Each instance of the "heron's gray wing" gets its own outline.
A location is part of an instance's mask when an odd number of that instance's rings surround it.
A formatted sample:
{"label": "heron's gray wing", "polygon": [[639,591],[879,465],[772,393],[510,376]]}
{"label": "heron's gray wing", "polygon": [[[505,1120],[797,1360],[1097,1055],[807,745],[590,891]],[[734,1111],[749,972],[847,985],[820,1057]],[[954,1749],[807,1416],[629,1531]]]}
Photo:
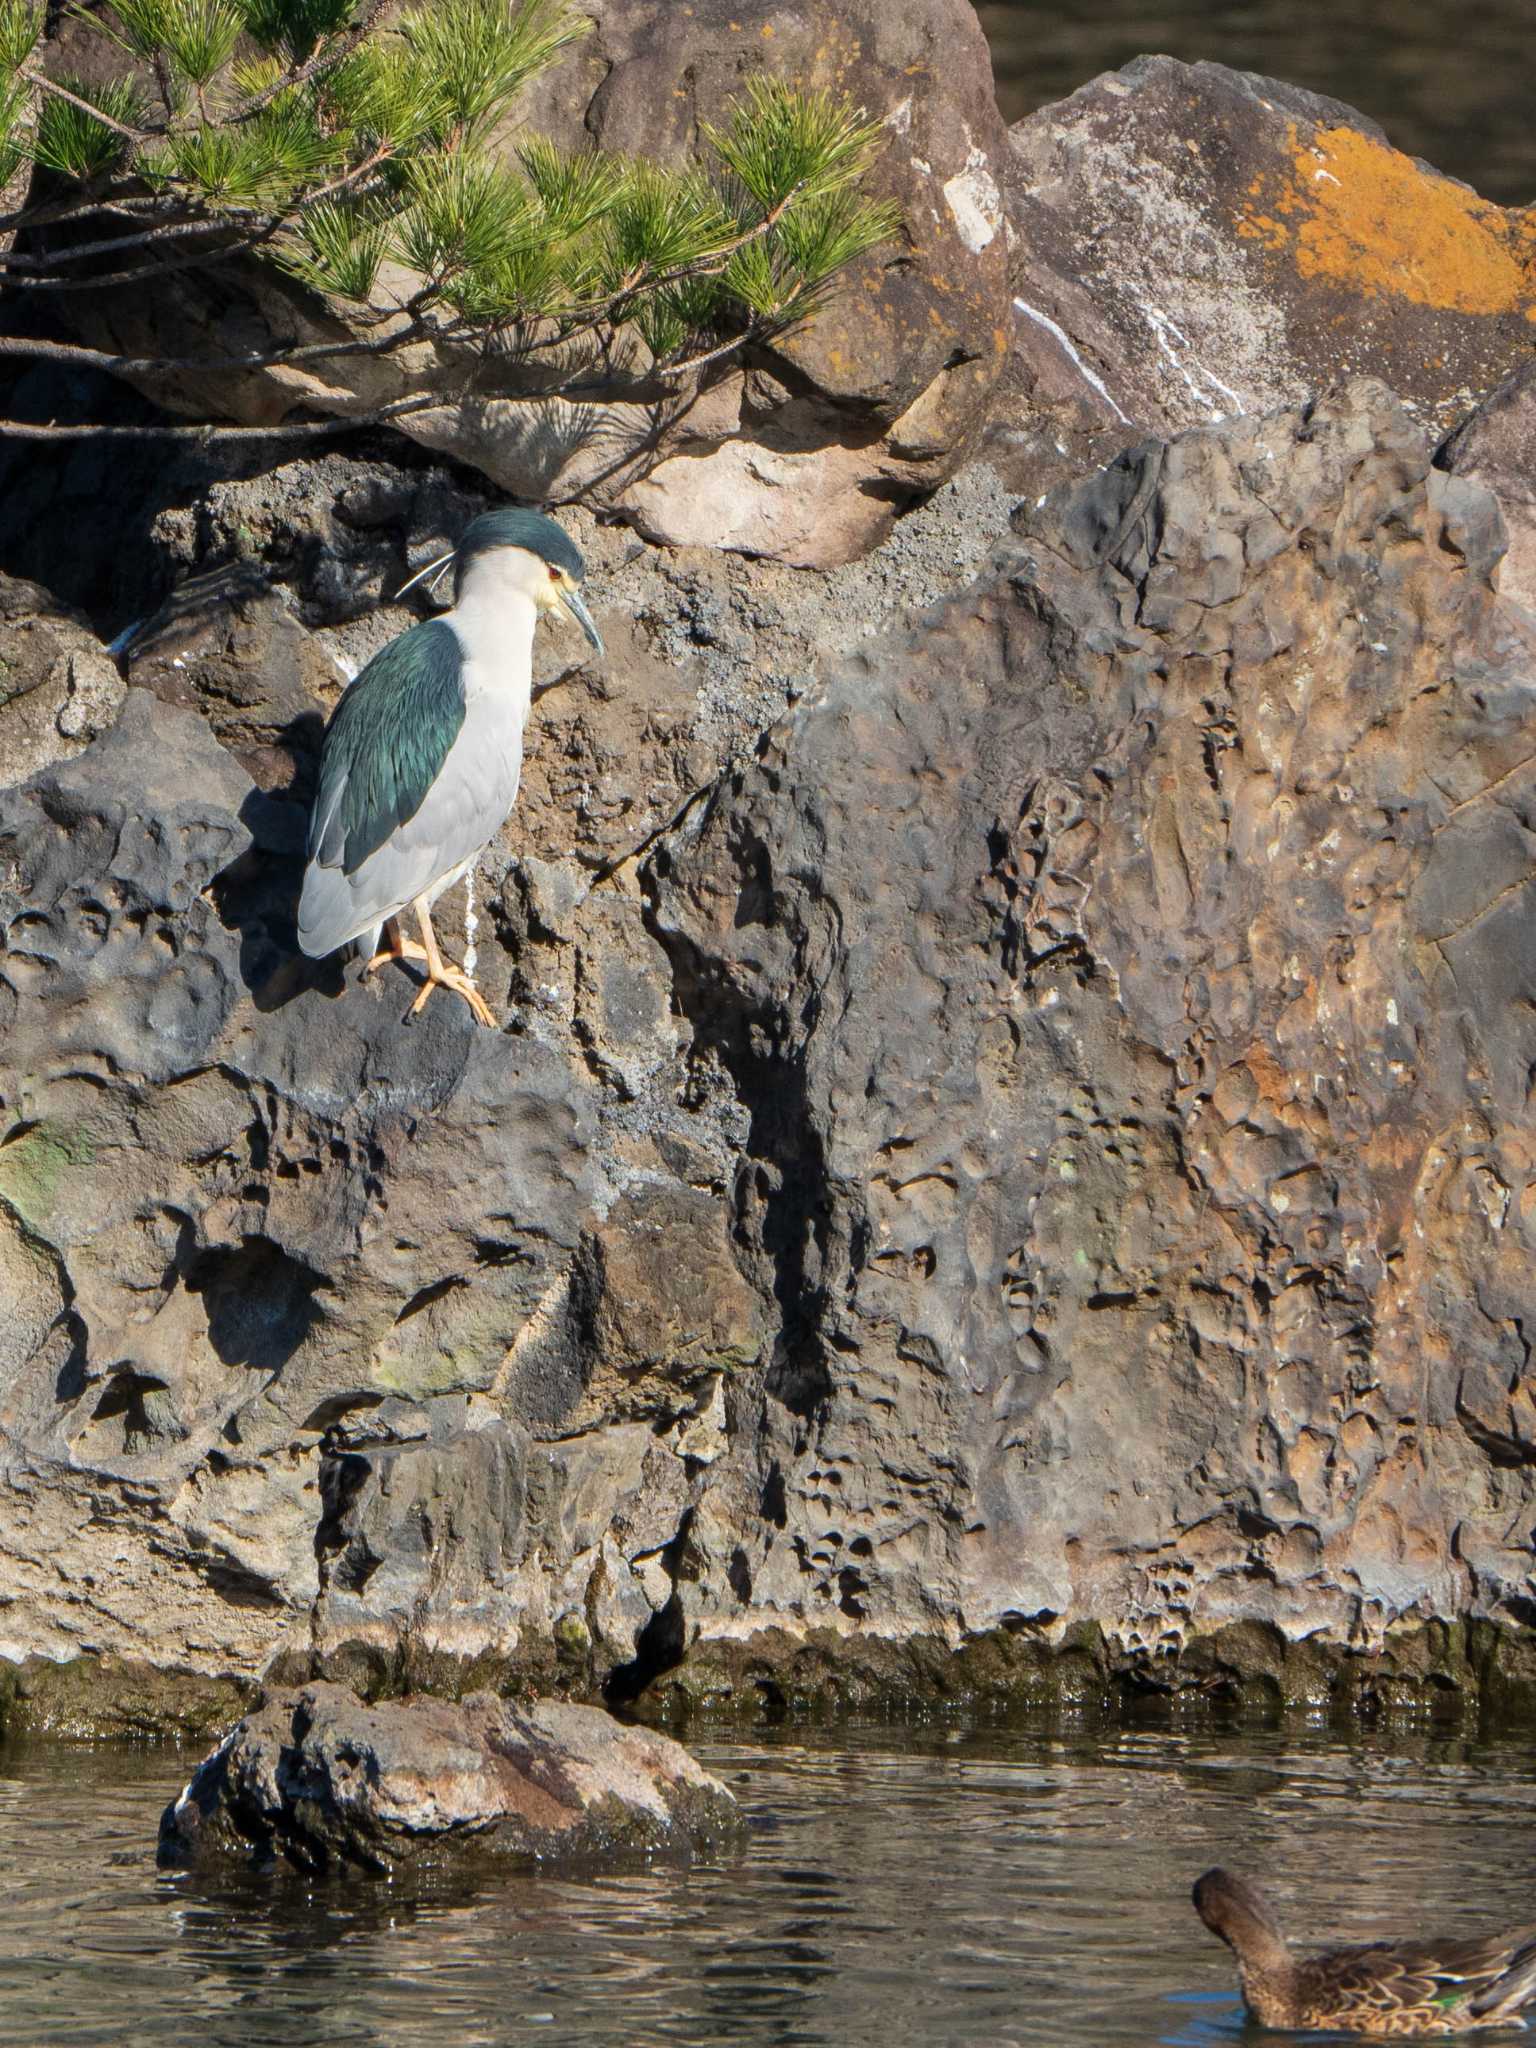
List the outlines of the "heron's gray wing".
{"label": "heron's gray wing", "polygon": [[346,691],[326,733],[309,847],[310,858],[352,873],[420,808],[464,722],[463,653],[456,633],[440,619],[415,626],[381,649]]}
{"label": "heron's gray wing", "polygon": [[465,719],[462,651],[456,634],[444,621],[431,620],[410,629],[380,651],[347,689],[326,733],[308,844],[309,859],[299,911],[299,939],[305,952],[319,958],[376,920],[353,885],[369,862],[422,810],[460,733]]}
{"label": "heron's gray wing", "polygon": [[420,896],[431,898],[479,853],[507,816],[515,800],[521,768],[522,720],[517,702],[482,693],[471,698],[464,723],[419,808],[351,873],[312,861],[306,874],[299,921],[301,944],[311,953],[330,950],[404,909]]}

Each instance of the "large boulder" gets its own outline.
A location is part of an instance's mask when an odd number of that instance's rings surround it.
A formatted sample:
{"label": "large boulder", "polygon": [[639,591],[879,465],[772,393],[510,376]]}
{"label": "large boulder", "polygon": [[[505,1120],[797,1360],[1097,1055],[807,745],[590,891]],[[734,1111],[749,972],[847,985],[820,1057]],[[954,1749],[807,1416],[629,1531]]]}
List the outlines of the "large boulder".
{"label": "large boulder", "polygon": [[1164,434],[1220,417],[1295,403],[1346,374],[1370,374],[1387,381],[1426,428],[1441,433],[1529,353],[1536,299],[1528,213],[1483,201],[1472,189],[1393,149],[1377,125],[1348,106],[1281,81],[1162,57],[1143,57],[1016,123],[1010,134],[1009,220],[1017,237],[1015,377],[1052,414],[1127,440],[1136,427]]}
{"label": "large boulder", "polygon": [[1530,619],[1494,596],[1503,527],[1488,492],[1431,467],[1425,438],[1381,387],[1357,381],[1309,406],[1145,444],[1032,516],[1017,556],[913,636],[878,644],[793,715],[654,858],[650,885],[699,1051],[726,1065],[756,1112],[737,1189],[737,1228],[784,1311],[757,1444],[764,1515],[737,1566],[746,1613],[731,1611],[702,1531],[681,1604],[725,1668],[746,1625],[840,1638],[853,1665],[870,1636],[999,1632],[1066,1642],[1085,1621],[1155,1677],[1192,1641],[1239,1622],[1377,1651],[1415,1624],[1468,1615],[1523,1621],[1531,1611],[1536,1452],[1529,1353],[1536,1168],[1529,1141],[1536,680]]}
{"label": "large boulder", "polygon": [[567,1860],[717,1847],[740,1826],[728,1789],[669,1738],[618,1723],[598,1709],[543,1700],[524,1707],[482,1693],[457,1704],[415,1698],[369,1706],[341,1686],[320,1684],[273,1696],[232,1730],[161,1817],[160,1863],[209,1867],[252,1864],[313,1874],[389,1874],[475,1858]]}
{"label": "large boulder", "polygon": [[[858,557],[888,529],[898,508],[949,477],[974,439],[1007,354],[1008,258],[1002,199],[1007,144],[983,33],[968,0],[866,0],[833,19],[774,0],[704,0],[684,11],[658,0],[593,0],[593,35],[535,89],[501,138],[509,152],[534,126],[570,147],[599,146],[673,161],[698,148],[700,120],[720,118],[744,78],[765,69],[807,88],[845,94],[889,131],[867,189],[898,204],[903,224],[894,240],[850,269],[810,324],[710,375],[698,394],[627,396],[621,384],[587,397],[532,402],[516,383],[497,389],[493,363],[481,363],[468,397],[462,352],[423,346],[244,374],[170,371],[137,381],[161,402],[199,414],[273,423],[298,407],[346,415],[420,393],[441,393],[442,404],[400,420],[401,431],[473,465],[504,490],[542,501],[588,492],[617,507],[652,537],[826,566]],[[127,354],[184,358],[343,338],[350,331],[340,302],[322,304],[273,270],[222,267],[218,293],[205,294],[194,277],[169,277],[157,292],[102,293],[70,307],[94,341]],[[77,63],[80,30],[66,24],[54,62]]]}

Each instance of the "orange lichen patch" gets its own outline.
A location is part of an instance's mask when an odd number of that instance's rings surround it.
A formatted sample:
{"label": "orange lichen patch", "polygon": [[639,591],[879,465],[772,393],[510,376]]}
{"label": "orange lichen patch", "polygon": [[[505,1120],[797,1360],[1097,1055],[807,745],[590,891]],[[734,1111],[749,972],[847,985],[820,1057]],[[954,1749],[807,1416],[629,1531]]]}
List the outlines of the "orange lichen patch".
{"label": "orange lichen patch", "polygon": [[1536,314],[1536,214],[1501,208],[1357,130],[1342,126],[1303,132],[1293,122],[1288,128],[1288,165],[1268,181],[1268,203],[1238,216],[1238,233],[1273,249],[1291,246],[1300,276],[1327,278],[1369,294],[1394,294],[1430,308],[1472,314]]}
{"label": "orange lichen patch", "polygon": [[1270,249],[1281,249],[1285,244],[1289,233],[1284,223],[1266,214],[1241,217],[1237,224],[1237,231],[1242,238],[1261,240]]}

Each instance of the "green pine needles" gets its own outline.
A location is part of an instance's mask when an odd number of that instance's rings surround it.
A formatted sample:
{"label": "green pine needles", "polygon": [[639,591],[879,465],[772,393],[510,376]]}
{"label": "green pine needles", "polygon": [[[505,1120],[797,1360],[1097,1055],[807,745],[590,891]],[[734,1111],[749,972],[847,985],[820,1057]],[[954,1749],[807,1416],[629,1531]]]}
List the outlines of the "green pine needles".
{"label": "green pine needles", "polygon": [[[880,127],[841,99],[757,76],[704,132],[700,157],[680,167],[592,152],[570,154],[535,136],[512,151],[494,141],[520,91],[588,32],[570,0],[427,0],[386,23],[384,0],[121,0],[78,18],[117,43],[131,61],[129,78],[108,86],[43,75],[41,0],[0,0],[0,55],[14,84],[0,94],[0,170],[14,191],[29,161],[47,174],[0,227],[36,229],[0,255],[8,283],[38,292],[77,290],[94,281],[142,282],[247,255],[272,264],[333,303],[357,338],[206,365],[231,369],[357,350],[381,355],[421,340],[450,342],[501,395],[516,395],[516,372],[539,395],[624,383],[667,389],[741,347],[804,320],[849,264],[893,234],[899,216],[864,192]],[[386,408],[391,415],[441,401],[422,394]]]}

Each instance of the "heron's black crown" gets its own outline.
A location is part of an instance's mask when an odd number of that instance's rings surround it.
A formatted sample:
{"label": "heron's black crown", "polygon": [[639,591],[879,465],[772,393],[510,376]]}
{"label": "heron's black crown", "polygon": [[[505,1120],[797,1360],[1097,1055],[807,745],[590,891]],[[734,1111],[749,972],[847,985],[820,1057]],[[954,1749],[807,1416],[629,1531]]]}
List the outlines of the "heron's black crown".
{"label": "heron's black crown", "polygon": [[455,551],[456,580],[474,558],[496,548],[515,547],[531,552],[555,567],[566,571],[579,585],[585,578],[585,565],[582,555],[568,535],[553,519],[527,508],[509,507],[481,514],[466,528]]}

